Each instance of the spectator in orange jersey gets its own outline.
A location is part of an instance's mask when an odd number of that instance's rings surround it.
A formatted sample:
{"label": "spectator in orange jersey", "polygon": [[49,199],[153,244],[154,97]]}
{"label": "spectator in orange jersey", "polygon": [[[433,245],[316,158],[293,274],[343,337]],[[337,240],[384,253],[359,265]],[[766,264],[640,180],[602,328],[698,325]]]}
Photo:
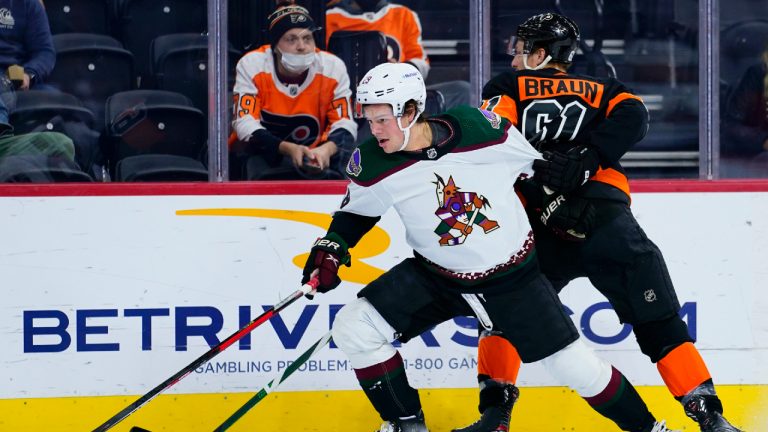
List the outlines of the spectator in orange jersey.
{"label": "spectator in orange jersey", "polygon": [[268,18],[270,43],[246,54],[237,64],[234,90],[233,127],[238,139],[232,143],[233,164],[233,178],[237,178],[245,160],[244,175],[245,179],[262,179],[343,178],[343,167],[357,135],[357,126],[350,116],[350,90],[348,73],[344,64],[339,58],[316,48],[313,34],[317,27],[305,8],[290,4],[279,6]]}
{"label": "spectator in orange jersey", "polygon": [[[430,68],[429,60],[422,43],[422,27],[417,13],[408,7],[383,0],[333,0],[328,2],[329,9],[326,14],[326,42],[330,40],[331,35],[336,31],[344,30],[379,31],[387,38],[388,57],[390,62],[406,62],[416,66],[426,81]],[[469,104],[470,87],[467,81],[449,81],[429,85],[426,89],[439,91],[445,99],[445,108],[448,109],[456,106]]]}

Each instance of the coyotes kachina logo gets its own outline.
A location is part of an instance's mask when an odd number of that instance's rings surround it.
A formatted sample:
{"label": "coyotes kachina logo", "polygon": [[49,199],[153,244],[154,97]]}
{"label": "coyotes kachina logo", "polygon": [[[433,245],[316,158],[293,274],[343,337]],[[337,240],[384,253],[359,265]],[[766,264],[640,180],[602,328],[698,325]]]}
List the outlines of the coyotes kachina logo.
{"label": "coyotes kachina logo", "polygon": [[489,219],[479,210],[491,207],[489,202],[485,197],[474,192],[460,192],[460,188],[456,185],[451,175],[447,183],[436,173],[437,178],[436,185],[436,192],[439,208],[435,211],[435,215],[442,220],[434,232],[440,237],[439,244],[443,246],[461,245],[472,232],[475,225],[481,227],[486,234],[499,228],[499,224],[495,221]]}

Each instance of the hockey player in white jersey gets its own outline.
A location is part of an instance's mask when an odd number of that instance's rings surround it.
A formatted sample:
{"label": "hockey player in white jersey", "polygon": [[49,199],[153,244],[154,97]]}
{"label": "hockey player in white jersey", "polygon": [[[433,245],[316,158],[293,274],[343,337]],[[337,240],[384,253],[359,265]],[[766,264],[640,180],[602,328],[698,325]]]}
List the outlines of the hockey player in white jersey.
{"label": "hockey player in white jersey", "polygon": [[498,329],[515,345],[524,363],[540,361],[559,382],[570,387],[625,431],[644,431],[656,421],[631,384],[614,367],[597,358],[582,341],[549,282],[539,272],[531,229],[521,203],[513,188],[520,174],[532,174],[532,162],[541,155],[505,120],[494,113],[471,107],[459,107],[427,120],[423,116],[426,94],[422,76],[412,65],[387,63],[377,66],[365,75],[357,89],[357,104],[370,125],[373,137],[355,149],[346,169],[351,181],[326,235],[315,242],[304,269],[304,281],[316,276],[319,280],[318,292],[327,292],[339,285],[338,266],[350,264],[349,251],[391,206],[398,213],[406,229],[406,240],[415,253],[363,288],[337,315],[332,328],[334,342],[348,357],[363,390],[384,421],[381,431],[427,431],[418,391],[409,385],[401,356],[391,343],[397,340],[403,343],[436,325],[457,316],[475,315],[484,327]]}

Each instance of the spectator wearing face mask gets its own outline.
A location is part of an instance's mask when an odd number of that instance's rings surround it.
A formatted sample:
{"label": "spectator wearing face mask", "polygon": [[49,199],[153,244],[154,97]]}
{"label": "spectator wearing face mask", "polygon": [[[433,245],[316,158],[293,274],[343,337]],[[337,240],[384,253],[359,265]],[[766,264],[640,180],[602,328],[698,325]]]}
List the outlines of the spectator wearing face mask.
{"label": "spectator wearing face mask", "polygon": [[[238,140],[232,142],[231,150],[236,164],[246,161],[243,170],[245,179],[343,178],[343,166],[350,152],[357,134],[357,125],[351,118],[349,77],[344,63],[337,57],[316,47],[314,36],[317,27],[305,8],[291,4],[279,5],[268,18],[270,43],[246,54],[237,64],[234,90],[233,125]],[[233,167],[233,174],[237,178],[237,167]]]}

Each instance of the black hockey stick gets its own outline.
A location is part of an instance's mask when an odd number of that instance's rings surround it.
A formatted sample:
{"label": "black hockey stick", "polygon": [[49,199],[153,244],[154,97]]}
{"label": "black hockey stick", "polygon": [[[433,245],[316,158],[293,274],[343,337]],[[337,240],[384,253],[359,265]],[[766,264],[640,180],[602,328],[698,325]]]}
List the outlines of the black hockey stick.
{"label": "black hockey stick", "polygon": [[262,400],[278,386],[303,365],[310,358],[317,352],[321,350],[331,339],[331,333],[329,332],[317,341],[291,364],[287,367],[283,373],[273,379],[264,387],[253,396],[224,422],[213,431],[215,432],[222,432],[228,429],[251,409]]}
{"label": "black hockey stick", "polygon": [[301,288],[266,311],[262,314],[215,346],[169,378],[142,396],[93,430],[93,432],[102,432],[110,429],[159,394],[174,385],[193,371],[214,357],[260,325],[264,323],[301,297],[315,290],[319,282],[315,278],[304,284]]}

